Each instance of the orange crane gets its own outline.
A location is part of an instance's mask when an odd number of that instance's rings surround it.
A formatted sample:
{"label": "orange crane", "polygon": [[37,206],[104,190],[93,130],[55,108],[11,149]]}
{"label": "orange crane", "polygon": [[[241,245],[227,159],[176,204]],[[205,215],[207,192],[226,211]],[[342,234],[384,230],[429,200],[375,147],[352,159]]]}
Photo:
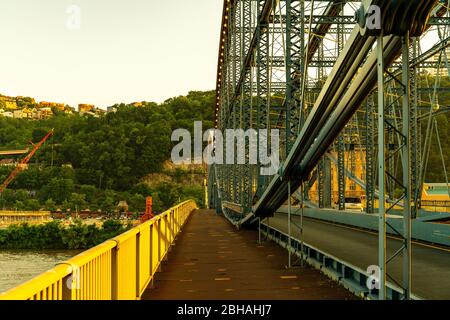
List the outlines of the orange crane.
{"label": "orange crane", "polygon": [[24,158],[20,161],[20,162],[11,173],[8,178],[4,181],[0,187],[0,194],[4,192],[4,191],[23,169],[25,165],[29,162],[34,155],[40,148],[48,139],[49,137],[53,135],[54,131],[53,128],[51,131],[47,133],[45,137],[38,143],[32,146],[34,146],[33,150]]}

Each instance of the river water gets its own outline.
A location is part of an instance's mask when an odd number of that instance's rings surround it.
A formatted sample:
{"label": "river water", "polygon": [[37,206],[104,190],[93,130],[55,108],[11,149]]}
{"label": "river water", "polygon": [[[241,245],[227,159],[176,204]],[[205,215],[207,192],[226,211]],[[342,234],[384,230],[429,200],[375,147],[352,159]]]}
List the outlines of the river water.
{"label": "river water", "polygon": [[45,251],[41,252],[33,251],[6,251],[0,250],[0,292],[6,291],[33,278],[38,275],[53,268],[56,264],[67,260],[75,256],[81,252],[79,251]]}

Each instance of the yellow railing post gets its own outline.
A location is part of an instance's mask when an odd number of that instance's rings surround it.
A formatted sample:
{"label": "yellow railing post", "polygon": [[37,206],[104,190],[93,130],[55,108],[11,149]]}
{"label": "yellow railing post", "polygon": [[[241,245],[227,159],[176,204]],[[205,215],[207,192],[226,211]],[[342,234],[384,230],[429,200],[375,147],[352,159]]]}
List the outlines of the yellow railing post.
{"label": "yellow railing post", "polygon": [[191,212],[197,208],[194,201],[186,201],[149,221],[95,247],[82,253],[66,262],[59,264],[47,272],[5,293],[0,293],[0,300],[130,300],[139,299],[149,284],[152,285],[155,273],[160,270],[163,259],[167,259],[167,254],[177,235],[181,230]]}

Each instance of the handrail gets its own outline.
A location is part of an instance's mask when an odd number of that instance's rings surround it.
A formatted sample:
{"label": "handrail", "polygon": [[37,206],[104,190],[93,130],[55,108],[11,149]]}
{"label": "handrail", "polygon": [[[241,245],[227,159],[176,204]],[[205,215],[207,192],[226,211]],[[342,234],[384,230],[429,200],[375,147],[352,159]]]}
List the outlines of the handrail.
{"label": "handrail", "polygon": [[192,212],[198,208],[194,201],[189,200],[172,208],[150,220],[67,261],[59,264],[52,269],[21,285],[6,292],[0,294],[0,300],[135,300],[140,298],[160,267],[176,237]]}

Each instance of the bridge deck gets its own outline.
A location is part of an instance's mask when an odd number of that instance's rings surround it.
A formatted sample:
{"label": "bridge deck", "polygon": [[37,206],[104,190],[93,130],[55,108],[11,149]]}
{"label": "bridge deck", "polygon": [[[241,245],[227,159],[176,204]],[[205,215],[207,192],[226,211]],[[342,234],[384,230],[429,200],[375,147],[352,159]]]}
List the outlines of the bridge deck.
{"label": "bridge deck", "polygon": [[141,299],[154,300],[166,299],[175,300],[238,300],[247,299],[270,300],[284,299],[288,300],[299,299],[356,299],[353,295],[346,290],[317,271],[309,268],[289,270],[285,268],[287,261],[287,252],[272,242],[266,242],[259,246],[257,242],[258,236],[256,231],[246,230],[237,231],[225,218],[218,216],[212,211],[200,210],[193,213],[183,230],[168,257],[168,261],[162,266],[162,272],[157,274],[153,289],[148,288]]}
{"label": "bridge deck", "polygon": [[[304,238],[305,242],[351,264],[365,270],[371,265],[377,265],[378,243],[378,235],[375,233],[337,225],[330,223],[317,221],[305,218],[304,223]],[[412,290],[414,294],[426,299],[450,299],[450,251],[446,249],[436,248],[428,245],[413,243],[412,248]],[[287,233],[287,215],[283,213],[277,213],[274,217],[269,219],[270,226]],[[401,259],[397,258],[388,264],[388,272],[399,282],[401,278]],[[401,245],[401,241],[389,237],[387,241],[388,257],[392,256]],[[293,216],[292,236],[299,239],[300,216]]]}

